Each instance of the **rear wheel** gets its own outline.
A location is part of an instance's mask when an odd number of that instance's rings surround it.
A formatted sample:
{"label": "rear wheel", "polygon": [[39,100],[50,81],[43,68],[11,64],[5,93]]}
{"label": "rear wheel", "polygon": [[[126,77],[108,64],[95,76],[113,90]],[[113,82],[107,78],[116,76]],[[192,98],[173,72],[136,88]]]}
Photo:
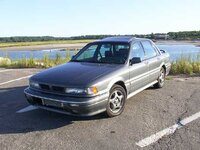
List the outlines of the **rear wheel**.
{"label": "rear wheel", "polygon": [[164,86],[165,82],[165,78],[166,72],[165,74],[165,70],[162,66],[162,70],[161,68],[158,79],[158,83],[157,83],[153,86],[156,88],[162,88]]}
{"label": "rear wheel", "polygon": [[123,112],[125,104],[126,98],[126,92],[124,88],[122,86],[118,85],[115,85],[111,88],[109,97],[106,109],[106,114],[110,117],[114,117],[119,115]]}

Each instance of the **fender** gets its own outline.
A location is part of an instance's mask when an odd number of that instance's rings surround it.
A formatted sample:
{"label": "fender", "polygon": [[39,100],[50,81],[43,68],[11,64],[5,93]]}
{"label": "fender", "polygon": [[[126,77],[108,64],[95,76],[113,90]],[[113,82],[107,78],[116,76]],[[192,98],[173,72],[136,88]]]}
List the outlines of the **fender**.
{"label": "fender", "polygon": [[[108,92],[109,91],[115,83],[119,82],[123,82],[125,84],[125,79],[121,77],[117,77],[117,78],[112,79],[109,83],[107,87]],[[125,86],[126,86],[127,85],[125,85]]]}
{"label": "fender", "polygon": [[166,66],[164,62],[163,61],[160,66],[160,70],[162,67],[163,66],[167,67]]}

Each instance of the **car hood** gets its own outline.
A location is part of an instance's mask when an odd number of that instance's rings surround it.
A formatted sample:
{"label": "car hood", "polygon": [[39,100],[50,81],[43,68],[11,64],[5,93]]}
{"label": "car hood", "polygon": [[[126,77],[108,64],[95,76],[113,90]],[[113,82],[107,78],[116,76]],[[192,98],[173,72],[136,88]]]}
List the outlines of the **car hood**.
{"label": "car hood", "polygon": [[88,63],[72,62],[68,62],[68,63],[51,68],[43,71],[31,77],[30,81],[31,80],[41,83],[56,85],[65,86],[69,87],[80,86],[84,87],[88,85],[93,81],[96,79],[108,74],[114,71],[119,69],[123,65],[110,64],[106,64]]}

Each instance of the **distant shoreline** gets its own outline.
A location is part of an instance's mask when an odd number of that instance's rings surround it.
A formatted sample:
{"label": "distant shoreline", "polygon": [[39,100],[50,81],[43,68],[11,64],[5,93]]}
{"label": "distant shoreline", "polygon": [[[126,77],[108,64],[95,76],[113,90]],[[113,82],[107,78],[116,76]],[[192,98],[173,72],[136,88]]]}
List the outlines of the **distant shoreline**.
{"label": "distant shoreline", "polygon": [[165,44],[172,45],[186,45],[190,44],[193,45],[200,46],[200,41],[191,41],[185,40],[181,41],[173,40],[157,40],[155,43],[159,45]]}
{"label": "distant shoreline", "polygon": [[[87,43],[86,41],[85,43],[81,43],[65,44],[51,44],[39,45],[25,46],[21,46],[5,47],[1,48],[0,46],[0,51],[31,51],[38,50],[61,49],[72,50],[76,49],[80,49],[86,45]],[[164,45],[162,44],[171,45],[186,45],[190,44],[195,45],[198,47],[200,47],[200,41],[183,41],[167,40],[159,40],[154,42],[158,45]]]}
{"label": "distant shoreline", "polygon": [[53,44],[41,45],[25,46],[20,46],[8,47],[0,48],[0,51],[29,51],[40,50],[55,49],[68,49],[66,50],[75,49],[79,49],[86,45],[88,43],[77,43],[75,44]]}

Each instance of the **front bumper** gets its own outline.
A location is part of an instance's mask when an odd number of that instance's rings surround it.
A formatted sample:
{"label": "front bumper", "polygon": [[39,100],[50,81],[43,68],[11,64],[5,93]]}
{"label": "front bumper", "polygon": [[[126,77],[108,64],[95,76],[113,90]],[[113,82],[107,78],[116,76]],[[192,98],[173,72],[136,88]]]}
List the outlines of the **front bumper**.
{"label": "front bumper", "polygon": [[44,109],[51,111],[67,114],[71,115],[82,116],[92,116],[100,113],[105,111],[106,109],[107,102],[109,94],[107,93],[98,96],[92,97],[86,97],[82,98],[76,97],[69,97],[61,95],[57,95],[46,93],[39,91],[34,90],[28,87],[24,91],[25,97],[26,95],[27,100],[30,104],[38,107]]}

